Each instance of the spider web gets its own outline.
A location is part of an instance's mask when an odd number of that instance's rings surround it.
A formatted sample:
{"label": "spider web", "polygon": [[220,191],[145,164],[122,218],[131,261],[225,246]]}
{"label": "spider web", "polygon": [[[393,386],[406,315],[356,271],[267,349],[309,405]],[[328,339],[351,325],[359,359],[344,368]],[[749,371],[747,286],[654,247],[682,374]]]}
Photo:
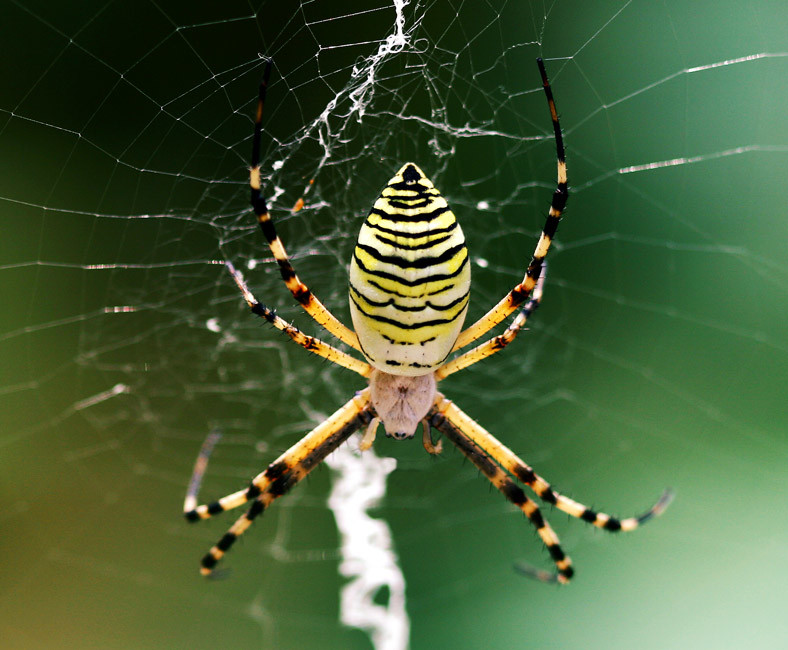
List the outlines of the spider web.
{"label": "spider web", "polygon": [[[537,647],[668,647],[777,647],[785,635],[785,489],[788,271],[783,187],[788,165],[786,14],[768,3],[599,2],[434,3],[396,1],[377,3],[82,3],[61,7],[41,2],[4,2],[0,130],[3,314],[0,335],[0,477],[4,552],[0,633],[7,647],[245,647],[298,648],[509,647],[513,637]],[[347,324],[346,270],[360,221],[391,174],[407,159],[418,163],[447,198],[463,226],[474,263],[470,323],[519,280],[538,236],[555,182],[555,147],[534,58],[545,57],[565,131],[572,196],[552,253],[543,307],[510,350],[445,381],[444,392],[569,496],[623,516],[645,509],[669,483],[680,495],[666,516],[630,537],[613,538],[544,508],[579,570],[575,584],[560,590],[524,580],[510,570],[514,559],[549,568],[549,559],[525,521],[451,448],[433,460],[419,446],[382,439],[363,457],[352,439],[254,526],[226,559],[228,579],[206,582],[197,575],[197,561],[234,520],[234,513],[189,527],[178,512],[199,446],[211,429],[223,432],[203,483],[206,500],[234,491],[362,386],[352,374],[315,359],[249,314],[223,263],[233,261],[259,299],[307,332],[322,335],[286,292],[248,208],[247,172],[256,89],[267,55],[275,62],[264,120],[264,183],[283,239],[302,279]]]}

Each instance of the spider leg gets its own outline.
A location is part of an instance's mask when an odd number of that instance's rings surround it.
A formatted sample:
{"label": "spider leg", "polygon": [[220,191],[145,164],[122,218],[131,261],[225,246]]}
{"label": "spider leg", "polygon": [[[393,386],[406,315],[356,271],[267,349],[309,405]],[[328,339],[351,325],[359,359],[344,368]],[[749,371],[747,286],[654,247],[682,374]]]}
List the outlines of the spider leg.
{"label": "spider leg", "polygon": [[277,233],[265,199],[261,191],[260,154],[261,142],[261,121],[271,69],[271,59],[267,60],[264,76],[259,88],[259,95],[254,127],[252,159],[250,172],[251,204],[262,232],[268,242],[270,249],[280,268],[281,275],[288,289],[295,299],[316,322],[347,345],[361,351],[356,334],[339,321],[312,293],[296,274],[282,242]]}
{"label": "spider leg", "polygon": [[542,59],[537,59],[544,90],[547,98],[555,135],[557,162],[557,185],[553,195],[549,212],[540,237],[522,282],[517,285],[495,306],[490,311],[460,334],[454,346],[454,350],[464,347],[483,335],[507,317],[521,304],[526,301],[533,290],[541,274],[542,267],[563,213],[568,197],[568,192],[565,153],[559,121],[551,89]]}
{"label": "spider leg", "polygon": [[197,459],[194,466],[193,473],[188,485],[187,492],[184,502],[184,514],[192,510],[197,506],[197,500],[203,477],[207,469],[208,461],[216,444],[221,437],[221,433],[216,429],[207,436],[202,445]]}
{"label": "spider leg", "polygon": [[538,579],[548,582],[568,583],[574,572],[570,558],[562,550],[557,535],[544,518],[536,503],[525,495],[524,491],[497,465],[489,454],[469,437],[463,429],[452,422],[435,406],[427,417],[431,424],[448,438],[488,479],[506,498],[523,512],[534,527],[543,542],[555,564],[557,572],[534,571],[532,575]]}
{"label": "spider leg", "polygon": [[492,338],[444,364],[435,371],[435,378],[438,382],[446,377],[502,350],[515,339],[517,335],[525,325],[528,319],[539,306],[542,298],[547,266],[546,261],[542,266],[541,273],[529,300],[517,316],[503,333]]}
{"label": "spider leg", "polygon": [[[369,422],[373,416],[367,406],[360,409],[352,408],[352,417],[335,420],[328,428],[323,423],[281,456],[276,462],[269,466],[267,472],[275,468],[268,478],[268,482],[255,497],[254,502],[248,511],[241,516],[201,560],[201,573],[205,576],[210,575],[216,565],[238,539],[252,524],[255,518],[264,512],[267,507],[276,499],[288,493],[293,487],[354,433]],[[305,447],[302,442],[311,437],[311,443]],[[355,400],[351,400],[340,412],[348,408]],[[317,438],[313,434],[322,429]]]}
{"label": "spider leg", "polygon": [[423,431],[422,440],[423,446],[428,453],[432,455],[437,455],[442,453],[443,445],[441,439],[435,444],[431,435],[431,427],[427,419],[422,421]]}
{"label": "spider leg", "polygon": [[245,283],[241,275],[230,262],[226,262],[226,266],[236,282],[252,312],[270,323],[276,328],[283,332],[293,341],[305,349],[338,365],[355,372],[364,377],[369,377],[372,370],[370,365],[314,337],[306,335],[297,328],[278,316],[273,310],[258,302]]}
{"label": "spider leg", "polygon": [[374,442],[378,428],[380,424],[380,419],[377,417],[373,417],[369,423],[365,432],[359,444],[359,450],[363,452],[369,450],[372,446]]}
{"label": "spider leg", "polygon": [[202,558],[201,563],[200,571],[202,575],[207,577],[211,575],[216,565],[237,540],[252,524],[255,518],[264,511],[267,506],[273,499],[269,492],[261,497],[258,497],[248,511],[238,518],[235,522],[216,544],[212,547],[206,555]]}
{"label": "spider leg", "polygon": [[[240,506],[259,497],[263,493],[272,489],[272,485],[281,485],[283,476],[289,474],[292,468],[303,463],[309,466],[309,459],[314,459],[317,451],[321,449],[339,433],[344,433],[347,428],[351,429],[345,438],[371,419],[368,411],[369,389],[367,388],[357,394],[327,419],[320,424],[284,453],[253,479],[248,487],[226,496],[216,501],[194,507],[184,513],[185,518],[191,522],[207,519],[223,512]],[[316,462],[320,462],[324,456],[320,456]]]}
{"label": "spider leg", "polygon": [[645,512],[640,515],[623,519],[618,519],[602,512],[597,512],[559,493],[544,479],[503,444],[450,401],[439,395],[435,408],[455,427],[461,430],[475,444],[504,469],[530,488],[544,501],[564,512],[602,529],[613,532],[621,531],[630,532],[650,519],[664,512],[672,500],[674,493],[669,489],[665,490],[657,502]]}

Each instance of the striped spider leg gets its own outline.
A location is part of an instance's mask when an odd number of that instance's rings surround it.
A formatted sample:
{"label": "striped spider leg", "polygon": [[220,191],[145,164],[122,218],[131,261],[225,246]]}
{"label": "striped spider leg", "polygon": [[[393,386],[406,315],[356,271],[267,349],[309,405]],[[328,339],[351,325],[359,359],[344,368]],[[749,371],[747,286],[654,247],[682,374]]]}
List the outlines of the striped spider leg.
{"label": "striped spider leg", "polygon": [[207,436],[202,445],[197,459],[194,466],[193,473],[188,485],[187,492],[184,502],[184,513],[187,514],[197,508],[198,500],[197,500],[203,477],[207,469],[207,464],[215,446],[221,437],[221,433],[216,429]]}
{"label": "striped spider leg", "polygon": [[522,565],[516,567],[522,572],[545,582],[567,583],[574,573],[570,558],[561,549],[558,537],[543,517],[536,503],[525,495],[522,489],[513,481],[512,476],[531,489],[541,500],[574,517],[610,532],[631,531],[664,511],[670,503],[674,494],[672,490],[665,490],[658,501],[642,515],[619,520],[605,513],[595,511],[559,493],[544,479],[492,435],[450,401],[438,393],[435,405],[428,416],[431,425],[448,438],[467,457],[471,460],[490,481],[509,501],[522,510],[541,538],[556,566],[557,572],[551,573]]}
{"label": "striped spider leg", "polygon": [[370,376],[372,369],[370,365],[314,337],[307,335],[280,317],[271,309],[259,302],[250,291],[241,275],[230,262],[226,262],[227,267],[250,308],[251,312],[267,321],[277,329],[285,333],[294,343],[315,354],[347,369],[355,372],[365,378]]}
{"label": "striped spider leg", "polygon": [[528,300],[541,274],[543,264],[561,219],[569,195],[568,191],[565,153],[559,120],[551,88],[547,76],[543,61],[540,57],[537,61],[552,120],[557,154],[557,184],[545,224],[522,282],[517,285],[495,306],[471,326],[461,332],[454,345],[454,351],[463,348],[493,328],[513,312],[519,305]]}
{"label": "striped spider leg", "polygon": [[534,313],[541,303],[543,292],[543,288],[547,270],[547,262],[543,261],[541,272],[530,298],[517,316],[502,334],[496,336],[443,364],[435,372],[436,381],[440,381],[450,375],[502,350],[513,341],[525,325],[528,319]]}
{"label": "striped spider leg", "polygon": [[[383,189],[362,226],[350,265],[349,296],[353,330],[340,323],[298,278],[276,232],[261,191],[260,164],[261,119],[271,67],[267,61],[257,107],[250,178],[252,207],[289,291],[315,321],[365,357],[363,361],[295,328],[258,301],[230,262],[227,266],[250,309],[306,350],[366,378],[368,386],[269,465],[243,489],[208,504],[197,505],[197,492],[216,438],[209,436],[199,455],[183,508],[188,521],[198,521],[251,502],[249,508],[202,560],[201,573],[209,576],[220,559],[271,503],[294,486],[353,433],[364,428],[360,450],[371,448],[380,423],[388,436],[398,441],[412,438],[421,427],[423,448],[430,454],[441,453],[442,441],[434,442],[430,434],[433,427],[457,447],[509,501],[522,510],[536,530],[554,562],[555,573],[518,565],[521,572],[544,581],[567,583],[573,574],[572,564],[534,501],[515,483],[519,481],[543,501],[572,516],[608,531],[631,531],[665,510],[673,495],[669,490],[645,514],[620,520],[591,509],[560,494],[509,449],[436,390],[439,381],[502,350],[516,337],[541,302],[546,274],[546,257],[568,197],[565,156],[559,121],[543,62],[537,59],[555,133],[558,174],[549,214],[524,278],[502,301],[469,328],[462,330],[470,295],[470,262],[462,230],[443,196],[415,163],[405,163]],[[491,330],[522,305],[520,312],[504,332],[447,361],[448,356]]]}
{"label": "striped spider leg", "polygon": [[[556,565],[557,573],[552,573],[521,565],[516,567],[522,572],[541,581],[567,583],[574,572],[570,558],[563,552],[556,534],[542,516],[535,502],[527,497],[512,479],[512,475],[533,490],[540,499],[572,516],[612,532],[633,530],[665,510],[673,498],[673,491],[668,489],[652,507],[640,516],[620,520],[603,513],[598,513],[560,494],[510,450],[438,392],[435,405],[429,416],[430,424],[443,434],[469,458],[509,501],[521,509],[534,526]],[[546,256],[566,205],[568,194],[565,153],[560,125],[551,89],[542,60],[537,59],[551,116],[556,144],[557,182],[547,219],[523,281],[483,317],[460,334],[453,348],[459,349],[478,338],[502,321],[527,299],[525,306],[504,332],[441,365],[435,372],[435,380],[439,381],[500,351],[513,341],[541,302],[546,274]]]}
{"label": "striped spider leg", "polygon": [[[368,390],[361,392],[327,420],[308,434],[253,479],[248,487],[209,504],[197,505],[198,492],[211,453],[220,436],[217,432],[211,433],[203,444],[196,462],[184,504],[184,516],[191,522],[206,519],[254,500],[250,509],[238,519],[223,537],[201,560],[201,574],[209,576],[220,559],[272,501],[288,491],[353,433],[373,419],[368,406]],[[369,365],[315,338],[305,334],[276,315],[272,310],[258,302],[239,273],[229,261],[227,267],[253,313],[264,319],[283,332],[296,344],[313,353],[367,378],[373,370]]]}
{"label": "striped spider leg", "polygon": [[[201,575],[209,576],[218,562],[255,520],[277,498],[284,495],[354,433],[369,423],[373,416],[369,404],[369,388],[356,395],[326,420],[315,428],[284,453],[253,479],[247,488],[205,505],[194,507],[196,499],[196,489],[193,496],[191,486],[185,504],[185,518],[193,522],[208,518],[251,501],[252,505],[230,528],[201,560]],[[190,485],[198,488],[212,445],[208,449],[205,443],[197,461]]]}
{"label": "striped spider leg", "polygon": [[251,204],[261,230],[280,269],[280,274],[292,296],[317,323],[347,345],[355,349],[360,350],[356,334],[341,322],[319,301],[299,278],[294,269],[281,240],[278,236],[261,189],[261,169],[260,160],[262,117],[272,65],[270,57],[266,63],[263,79],[259,87],[259,94],[254,127],[252,156],[250,174]]}

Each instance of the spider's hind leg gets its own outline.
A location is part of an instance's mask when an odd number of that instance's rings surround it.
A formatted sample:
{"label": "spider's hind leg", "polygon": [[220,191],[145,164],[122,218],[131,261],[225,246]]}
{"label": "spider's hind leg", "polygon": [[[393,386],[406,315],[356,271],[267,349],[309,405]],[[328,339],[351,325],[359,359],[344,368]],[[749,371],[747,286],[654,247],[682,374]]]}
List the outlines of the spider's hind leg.
{"label": "spider's hind leg", "polygon": [[[277,233],[264,196],[262,192],[260,154],[261,147],[262,117],[272,65],[270,57],[266,63],[263,79],[260,86],[254,126],[252,155],[250,173],[251,205],[261,230],[278,265],[284,282],[295,299],[316,322],[347,345],[360,351],[360,347],[355,333],[336,318],[298,277],[282,242]],[[299,211],[302,204],[296,203],[296,207]]]}
{"label": "spider's hind leg", "polygon": [[226,266],[240,290],[252,313],[267,321],[277,329],[283,332],[295,343],[312,353],[359,374],[364,377],[369,377],[372,371],[370,365],[314,337],[307,335],[277,315],[274,310],[259,302],[251,292],[245,282],[240,272],[228,261]]}
{"label": "spider's hind leg", "polygon": [[547,218],[522,282],[518,284],[496,305],[477,321],[461,332],[454,346],[454,350],[464,347],[489,331],[508,316],[530,297],[541,275],[543,266],[564,211],[569,195],[565,152],[560,124],[551,88],[542,59],[538,57],[537,61],[551,117],[556,147],[557,173],[557,183],[552,198]]}

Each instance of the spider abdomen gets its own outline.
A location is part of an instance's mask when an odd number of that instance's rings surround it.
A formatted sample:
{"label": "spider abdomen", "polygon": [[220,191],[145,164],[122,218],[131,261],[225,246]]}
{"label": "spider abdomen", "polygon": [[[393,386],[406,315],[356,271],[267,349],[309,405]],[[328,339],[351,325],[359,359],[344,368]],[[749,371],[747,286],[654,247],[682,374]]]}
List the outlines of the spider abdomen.
{"label": "spider abdomen", "polygon": [[371,365],[389,374],[417,376],[430,373],[448,356],[460,331],[467,311],[470,282],[470,267],[463,233],[445,199],[414,163],[407,163],[393,177],[375,203],[361,229],[350,267],[350,307],[353,324],[363,352]]}

